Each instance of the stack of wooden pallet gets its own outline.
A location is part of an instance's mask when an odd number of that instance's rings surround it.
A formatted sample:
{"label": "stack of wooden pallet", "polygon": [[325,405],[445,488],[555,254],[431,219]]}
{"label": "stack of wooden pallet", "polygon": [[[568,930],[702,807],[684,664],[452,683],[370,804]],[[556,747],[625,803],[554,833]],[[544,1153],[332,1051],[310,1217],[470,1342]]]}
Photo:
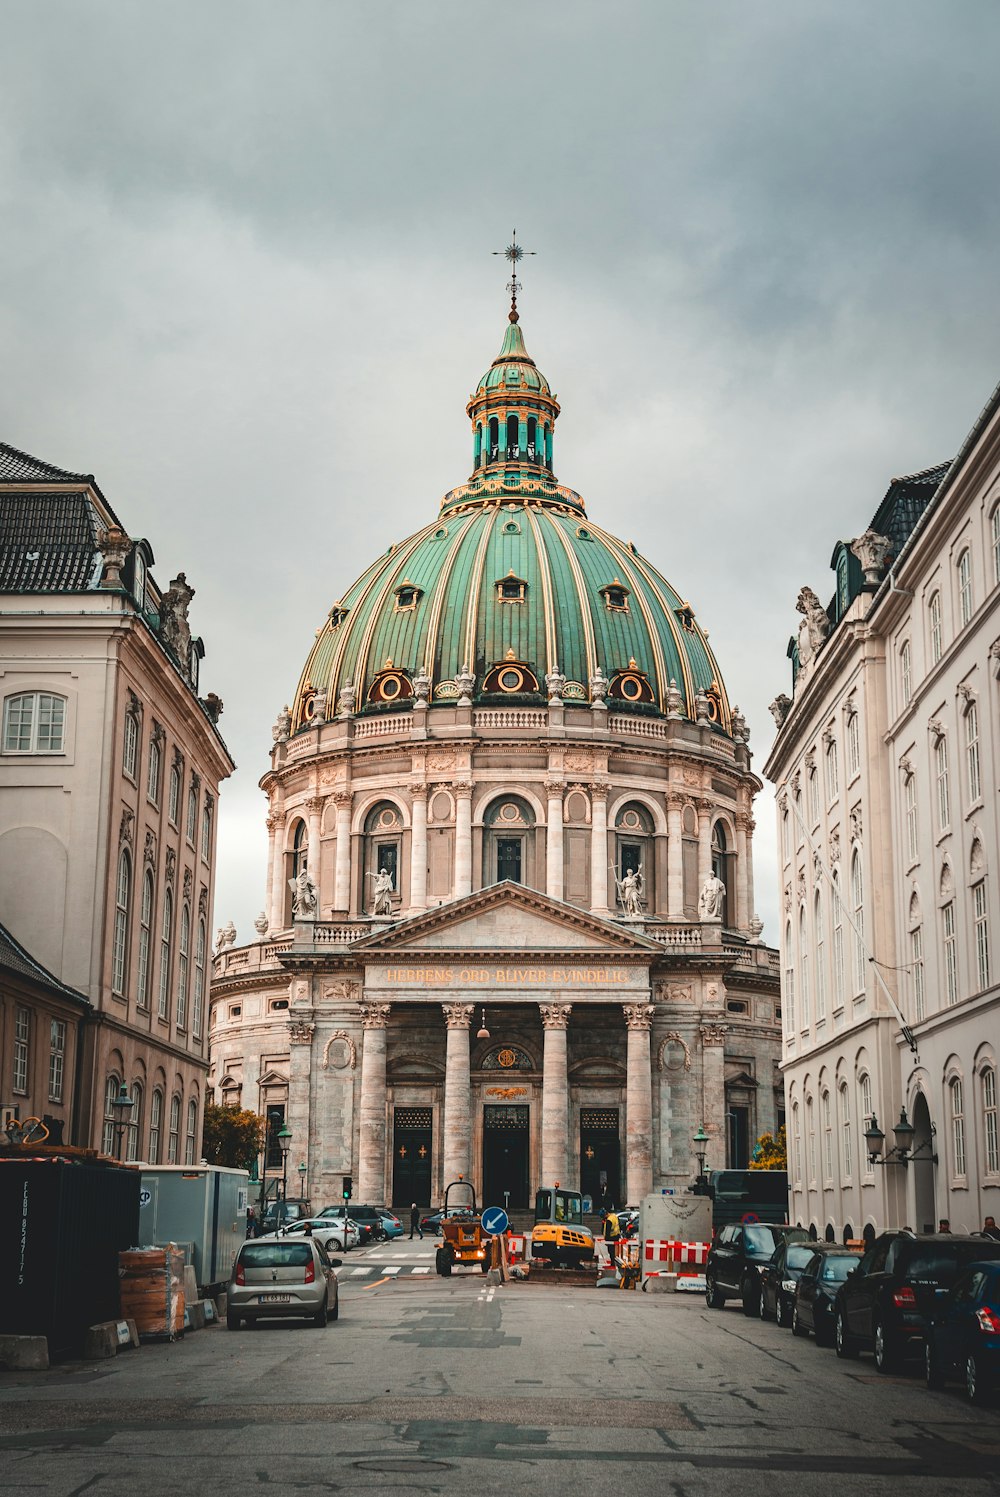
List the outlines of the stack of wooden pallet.
{"label": "stack of wooden pallet", "polygon": [[119,1253],[119,1268],[121,1283],[121,1313],[124,1318],[134,1319],[140,1338],[172,1339],[183,1332],[185,1315],[184,1252],[172,1245],[165,1248],[135,1249]]}

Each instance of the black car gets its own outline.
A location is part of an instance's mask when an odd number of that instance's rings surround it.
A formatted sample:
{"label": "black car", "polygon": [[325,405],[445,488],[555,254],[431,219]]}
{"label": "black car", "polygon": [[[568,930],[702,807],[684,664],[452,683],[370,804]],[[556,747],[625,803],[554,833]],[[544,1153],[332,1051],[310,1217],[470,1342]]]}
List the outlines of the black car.
{"label": "black car", "polygon": [[968,1399],[975,1404],[987,1402],[1000,1380],[1000,1262],[980,1261],[968,1266],[936,1306],[926,1334],[925,1355],[926,1382],[929,1388],[940,1388],[951,1377],[963,1380]]}
{"label": "black car", "polygon": [[881,1235],[838,1291],[835,1307],[835,1341],[839,1357],[856,1357],[861,1349],[871,1348],[877,1370],[889,1373],[907,1353],[921,1352],[926,1330],[941,1293],[948,1290],[966,1267],[976,1260],[1000,1259],[1000,1243],[977,1237],[953,1234],[913,1234],[906,1231]]}
{"label": "black car", "polygon": [[741,1298],[745,1315],[756,1315],[759,1309],[760,1277],[781,1241],[808,1241],[808,1233],[800,1227],[756,1222],[733,1224],[723,1227],[713,1242],[709,1252],[706,1267],[706,1302],[710,1309],[721,1309],[727,1298]]}
{"label": "black car", "polygon": [[817,1252],[817,1244],[809,1240],[794,1240],[782,1239],[760,1274],[759,1283],[758,1312],[762,1321],[774,1317],[780,1327],[786,1328],[791,1325],[797,1284],[800,1275]]}
{"label": "black car", "polygon": [[839,1288],[860,1261],[858,1252],[836,1244],[817,1245],[807,1264],[798,1277],[792,1311],[792,1329],[794,1334],[804,1337],[812,1330],[818,1346],[830,1346],[834,1345],[834,1305]]}
{"label": "black car", "polygon": [[380,1213],[374,1207],[350,1203],[346,1206],[336,1205],[324,1208],[318,1215],[323,1218],[343,1219],[345,1215],[357,1225],[359,1232],[359,1245],[363,1246],[379,1240],[385,1235]]}
{"label": "black car", "polygon": [[434,1235],[439,1235],[441,1230],[441,1222],[446,1214],[452,1218],[458,1218],[464,1220],[471,1220],[478,1219],[479,1213],[474,1212],[469,1208],[452,1208],[447,1214],[443,1209],[424,1215],[421,1219],[420,1226],[422,1231]]}

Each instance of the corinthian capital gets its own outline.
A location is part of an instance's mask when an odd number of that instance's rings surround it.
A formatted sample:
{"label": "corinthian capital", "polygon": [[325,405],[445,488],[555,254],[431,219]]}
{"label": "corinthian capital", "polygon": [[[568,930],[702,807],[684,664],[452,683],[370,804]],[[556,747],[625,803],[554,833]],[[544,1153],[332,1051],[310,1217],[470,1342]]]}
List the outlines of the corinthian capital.
{"label": "corinthian capital", "polygon": [[389,1003],[373,1003],[362,1003],[360,1007],[362,1024],[363,1029],[386,1029],[391,1006]]}
{"label": "corinthian capital", "polygon": [[572,1006],[568,1003],[539,1003],[539,1009],[544,1030],[567,1030]]}
{"label": "corinthian capital", "polygon": [[650,1031],[655,1006],[651,1003],[625,1003],[623,1009],[626,1025],[629,1030]]}
{"label": "corinthian capital", "polygon": [[700,1035],[704,1046],[712,1044],[719,1045],[724,1044],[725,1037],[728,1032],[728,1026],[724,1024],[705,1024],[700,1026]]}
{"label": "corinthian capital", "polygon": [[448,1029],[469,1029],[474,1011],[474,1005],[462,1003],[442,1003],[442,1009]]}
{"label": "corinthian capital", "polygon": [[289,1024],[289,1038],[292,1043],[310,1043],[316,1026],[310,1022],[294,1021]]}

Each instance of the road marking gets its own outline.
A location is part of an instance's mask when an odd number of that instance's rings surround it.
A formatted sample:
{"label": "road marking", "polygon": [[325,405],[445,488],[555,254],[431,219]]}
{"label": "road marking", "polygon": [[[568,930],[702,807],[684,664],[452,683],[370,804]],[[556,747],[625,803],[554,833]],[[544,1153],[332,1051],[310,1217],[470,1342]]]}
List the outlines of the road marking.
{"label": "road marking", "polygon": [[425,1265],[421,1266],[414,1266],[411,1271],[412,1275],[429,1273],[430,1269],[429,1265]]}
{"label": "road marking", "polygon": [[356,1267],[351,1270],[351,1277],[359,1277],[366,1276],[370,1273],[376,1271],[368,1267]]}
{"label": "road marking", "polygon": [[390,1281],[388,1278],[381,1278],[372,1283],[361,1286],[365,1290],[372,1287],[378,1287],[380,1285]]}
{"label": "road marking", "polygon": [[400,1272],[400,1268],[399,1264],[394,1266],[386,1266],[382,1271],[384,1275],[395,1275]]}

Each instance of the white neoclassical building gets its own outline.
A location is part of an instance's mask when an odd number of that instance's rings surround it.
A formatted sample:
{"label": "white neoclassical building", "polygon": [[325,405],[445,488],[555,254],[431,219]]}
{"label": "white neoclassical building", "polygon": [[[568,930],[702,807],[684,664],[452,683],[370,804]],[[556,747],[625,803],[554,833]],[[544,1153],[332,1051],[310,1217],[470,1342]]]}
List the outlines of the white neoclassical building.
{"label": "white neoclassical building", "polygon": [[[783,1039],[793,1216],[829,1237],[906,1224],[925,1230],[946,1216],[954,1230],[975,1230],[1000,1209],[997,1073],[1000,1025],[995,944],[1000,901],[997,885],[1000,687],[1000,397],[995,392],[953,463],[893,481],[865,536],[834,549],[835,593],[829,608],[817,612],[805,596],[799,638],[792,643],[794,698],[779,697],[773,707],[780,728],[765,771],[777,786],[782,901]],[[872,1162],[864,1136],[874,1120],[885,1137],[880,1160]]]}
{"label": "white neoclassical building", "polygon": [[354,1176],[355,1198],[404,1204],[434,1200],[458,1173],[472,1178],[481,1197],[523,1208],[539,1181],[557,1179],[621,1202],[660,1185],[688,1184],[695,1168],[691,1133],[706,1125],[709,1167],[744,1161],[756,1135],[780,1122],[776,954],[764,948],[753,912],[752,802],[761,784],[751,770],[745,720],[732,705],[694,608],[637,549],[591,522],[581,497],[553,477],[553,429],[560,407],[527,351],[513,307],[501,349],[469,398],[473,471],[414,535],[389,545],[332,605],[276,728],[265,788],[271,848],[258,941],[217,953],[212,990],[210,1083],[217,1098],[257,1109],[270,1120],[269,1172],[280,1162],[273,1136],[286,1123],[293,1133],[287,1170],[318,1201],[339,1195],[342,1174]]}

